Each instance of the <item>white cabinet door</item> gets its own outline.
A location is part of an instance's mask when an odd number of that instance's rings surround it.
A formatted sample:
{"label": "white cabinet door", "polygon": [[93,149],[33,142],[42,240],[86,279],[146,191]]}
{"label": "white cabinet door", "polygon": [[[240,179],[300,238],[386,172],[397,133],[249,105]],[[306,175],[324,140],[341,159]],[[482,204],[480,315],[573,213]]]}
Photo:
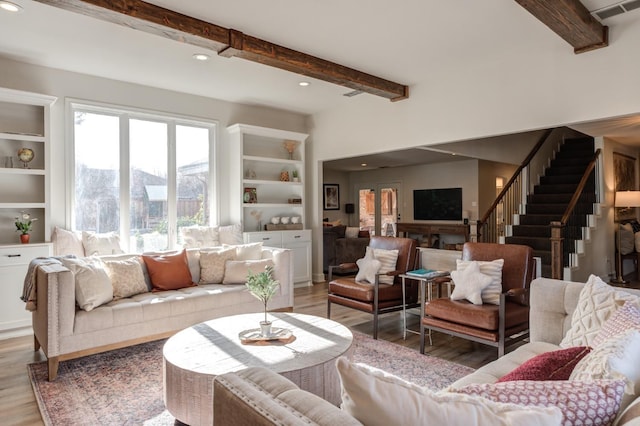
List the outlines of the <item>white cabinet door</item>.
{"label": "white cabinet door", "polygon": [[312,261],[311,256],[311,241],[302,242],[284,244],[283,247],[292,250],[294,269],[294,283],[297,284],[301,283],[310,284],[311,280],[311,268],[310,266]]}
{"label": "white cabinet door", "polygon": [[23,289],[23,285],[30,261],[37,257],[50,255],[50,244],[40,244],[36,245],[26,245],[4,246],[0,247],[0,275],[2,279],[0,283],[0,339],[30,334],[31,313],[25,309],[25,304],[20,298]]}

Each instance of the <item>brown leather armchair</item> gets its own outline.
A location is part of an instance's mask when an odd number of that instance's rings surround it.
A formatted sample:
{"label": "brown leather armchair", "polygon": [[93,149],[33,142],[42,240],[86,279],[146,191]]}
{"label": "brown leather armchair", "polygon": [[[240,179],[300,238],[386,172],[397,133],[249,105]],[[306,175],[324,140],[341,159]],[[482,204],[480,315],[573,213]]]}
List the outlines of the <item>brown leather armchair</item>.
{"label": "brown leather armchair", "polygon": [[532,249],[528,246],[508,244],[480,243],[465,243],[462,255],[462,260],[490,261],[504,258],[502,273],[502,292],[500,298],[500,305],[487,304],[475,305],[465,300],[455,301],[448,298],[435,299],[425,304],[424,315],[421,321],[421,333],[420,351],[424,354],[425,344],[425,334],[430,330],[436,331],[496,347],[498,348],[498,357],[504,355],[506,347],[528,337],[529,321],[528,290],[534,275],[535,268]]}
{"label": "brown leather armchair", "polygon": [[[392,284],[379,283],[379,273],[374,284],[356,282],[354,277],[344,277],[333,279],[333,273],[336,268],[344,268],[355,267],[355,264],[333,266],[329,268],[329,281],[327,311],[327,318],[330,318],[331,310],[331,304],[334,303],[373,314],[373,338],[377,340],[378,326],[378,315],[401,310],[403,306],[402,291],[402,283],[399,275],[415,268],[416,248],[416,240],[406,238],[372,236],[368,247],[389,250],[399,250],[395,271],[385,274],[395,276]],[[414,282],[410,281],[407,286],[406,299],[408,308],[418,306],[418,285]]]}

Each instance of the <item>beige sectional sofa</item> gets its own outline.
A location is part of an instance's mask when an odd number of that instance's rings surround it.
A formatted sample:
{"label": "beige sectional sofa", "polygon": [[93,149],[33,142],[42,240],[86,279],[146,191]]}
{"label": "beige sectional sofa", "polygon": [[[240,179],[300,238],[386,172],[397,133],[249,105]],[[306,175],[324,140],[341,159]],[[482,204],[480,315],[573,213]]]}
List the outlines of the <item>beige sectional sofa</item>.
{"label": "beige sectional sofa", "polygon": [[[249,293],[244,284],[200,284],[179,289],[163,291],[149,291],[112,301],[89,310],[80,309],[77,302],[75,274],[61,264],[49,264],[43,263],[34,270],[36,306],[32,319],[36,350],[41,347],[48,360],[49,380],[55,379],[60,361],[103,351],[163,338],[194,324],[218,317],[263,310],[263,304]],[[261,259],[273,260],[275,278],[280,282],[278,293],[271,299],[268,306],[270,310],[293,310],[293,267],[291,251],[287,249],[261,247]],[[197,284],[200,280],[200,249],[187,249],[187,259],[193,282]],[[140,254],[97,256],[102,261],[115,260],[140,259]],[[140,261],[148,289],[153,289],[144,262]]]}
{"label": "beige sectional sofa", "polygon": [[[346,411],[330,405],[316,396],[297,389],[277,378],[275,373],[261,369],[250,369],[242,372],[225,374],[217,377],[214,383],[214,416],[217,423],[236,426],[242,425],[305,424],[331,425],[336,424],[361,424]],[[531,283],[531,327],[530,342],[453,383],[449,390],[459,389],[470,384],[492,383],[536,355],[558,349],[561,341],[571,327],[573,314],[578,304],[580,292],[586,284],[542,278],[538,278]],[[640,386],[636,383],[634,395],[627,395],[623,401],[623,407],[619,410],[615,426],[640,425]],[[461,418],[457,424],[473,424],[470,419]],[[370,403],[366,411],[370,411],[383,404]],[[621,289],[639,297],[640,290]],[[386,401],[386,405],[392,406],[394,401]]]}

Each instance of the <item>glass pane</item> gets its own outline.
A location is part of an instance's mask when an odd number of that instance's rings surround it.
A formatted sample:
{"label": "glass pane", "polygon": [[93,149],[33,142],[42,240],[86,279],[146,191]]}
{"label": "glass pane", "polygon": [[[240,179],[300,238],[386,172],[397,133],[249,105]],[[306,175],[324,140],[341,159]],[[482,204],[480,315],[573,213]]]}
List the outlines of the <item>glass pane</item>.
{"label": "glass pane", "polygon": [[168,248],[168,239],[167,216],[168,209],[167,184],[167,145],[167,124],[135,119],[130,119],[130,233],[131,237],[130,250],[136,252],[164,250]]}
{"label": "glass pane", "polygon": [[208,194],[209,178],[209,130],[205,128],[192,127],[179,124],[176,128],[176,154],[177,176],[177,215],[178,221],[177,225],[178,245],[182,245],[180,228],[185,226],[198,225],[204,226],[210,224],[210,218]]}
{"label": "glass pane", "polygon": [[118,232],[120,223],[119,194],[119,117],[75,111],[74,115],[75,161],[75,185],[74,226],[76,230],[99,232]]}
{"label": "glass pane", "polygon": [[385,236],[396,236],[397,210],[397,188],[383,188],[380,190],[381,216],[381,234]]}
{"label": "glass pane", "polygon": [[360,230],[368,230],[372,236],[375,235],[375,189],[359,189],[359,224]]}

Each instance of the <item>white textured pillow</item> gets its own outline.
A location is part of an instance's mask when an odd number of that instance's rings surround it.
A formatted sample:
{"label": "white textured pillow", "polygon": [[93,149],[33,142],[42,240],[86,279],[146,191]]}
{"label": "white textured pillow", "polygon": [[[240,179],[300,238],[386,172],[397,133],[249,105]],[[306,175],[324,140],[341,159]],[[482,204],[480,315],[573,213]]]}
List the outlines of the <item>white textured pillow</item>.
{"label": "white textured pillow", "polygon": [[361,282],[365,281],[369,283],[374,284],[376,275],[380,269],[381,265],[380,261],[374,258],[372,250],[371,252],[368,247],[365,253],[365,257],[357,260],[356,263],[358,267],[358,271],[355,278],[355,282]]}
{"label": "white textured pillow", "polygon": [[246,283],[249,270],[254,274],[262,272],[269,266],[274,266],[272,259],[263,259],[261,260],[247,260],[243,261],[235,260],[230,260],[226,261],[225,272],[222,284],[242,284]]}
{"label": "white textured pillow", "polygon": [[217,251],[201,251],[199,260],[200,264],[200,284],[215,283],[221,283],[224,279],[226,260],[235,260],[236,254],[235,248],[231,247],[226,249],[222,249]]}
{"label": "white textured pillow", "polygon": [[455,285],[451,296],[451,300],[467,300],[475,305],[483,305],[482,291],[492,283],[493,278],[480,272],[480,265],[476,261],[472,261],[465,266],[463,270],[451,271],[451,277]]}
{"label": "white textured pillow", "polygon": [[591,275],[581,291],[576,308],[572,316],[571,326],[560,343],[560,348],[565,348],[577,346],[593,346],[593,341],[602,326],[617,309],[623,305],[625,301],[631,301],[638,304],[639,298],[626,292],[620,291],[605,283],[597,276]]}
{"label": "white textured pillow", "polygon": [[563,414],[563,426],[606,425],[612,424],[620,408],[624,389],[624,384],[622,380],[580,381],[568,381],[564,380],[546,381],[519,380],[496,383],[483,383],[471,384],[454,391],[483,398],[497,402],[518,404],[531,407],[550,407],[559,408]]}
{"label": "white textured pillow", "polygon": [[638,357],[640,353],[640,330],[632,329],[625,333],[611,338],[602,343],[582,359],[578,363],[572,372],[570,380],[624,379],[626,384],[626,393],[631,394],[635,394],[636,386],[640,385],[640,361]]}
{"label": "white textured pillow", "polygon": [[192,226],[188,227],[179,228],[182,235],[184,248],[193,248],[214,247],[220,245],[218,227],[198,226]]}
{"label": "white textured pillow", "polygon": [[138,294],[144,293],[150,291],[146,283],[139,258],[135,257],[130,259],[122,260],[106,260],[103,262],[110,279],[113,290],[113,296],[115,300],[132,296]]}
{"label": "white textured pillow", "polygon": [[99,234],[83,231],[82,234],[82,243],[84,247],[84,251],[87,256],[98,255],[107,255],[124,253],[120,246],[120,242],[119,235],[115,233],[109,233]]}
{"label": "white textured pillow", "polygon": [[86,311],[90,311],[101,305],[112,301],[113,297],[113,289],[109,278],[100,260],[96,258],[72,259],[74,258],[62,258],[61,263],[74,273],[76,302],[80,308]]}
{"label": "white textured pillow", "polygon": [[[384,274],[388,272],[396,271],[397,259],[399,254],[399,250],[390,250],[375,248],[373,248],[373,254],[375,259],[379,261],[381,265],[379,270],[379,274]],[[388,284],[393,284],[394,276],[381,275],[378,282]],[[371,250],[371,248],[367,246],[367,250]]]}
{"label": "white textured pillow", "polygon": [[347,227],[345,231],[345,237],[348,238],[357,238],[359,233],[359,228],[357,227]]}
{"label": "white textured pillow", "polygon": [[231,246],[232,245],[223,244],[223,249],[235,248],[236,252],[235,260],[258,260],[262,258],[262,252],[263,242],[258,242],[256,243],[252,243],[235,245]]}
{"label": "white textured pillow", "polygon": [[51,239],[53,246],[53,252],[55,256],[74,255],[77,257],[85,257],[84,249],[81,238],[75,233],[56,226],[52,234]]}
{"label": "white textured pillow", "polygon": [[232,225],[219,226],[218,228],[220,244],[225,244],[234,245],[243,243],[243,237],[242,228],[241,224],[236,224]]}
{"label": "white textured pillow", "polygon": [[339,357],[336,363],[342,386],[342,409],[366,425],[422,425],[426,424],[456,426],[512,425],[525,426],[539,426],[560,425],[562,414],[559,409],[554,407],[542,408],[498,403],[461,394],[441,392],[436,393],[369,366],[351,363],[344,357]]}
{"label": "white textured pillow", "polygon": [[[482,290],[482,294],[481,295],[483,303],[500,305],[500,295],[502,291],[502,271],[504,263],[504,259],[497,259],[492,261],[474,261],[479,264],[480,272],[492,278],[491,284]],[[456,259],[457,270],[459,271],[464,270],[471,261]]]}

